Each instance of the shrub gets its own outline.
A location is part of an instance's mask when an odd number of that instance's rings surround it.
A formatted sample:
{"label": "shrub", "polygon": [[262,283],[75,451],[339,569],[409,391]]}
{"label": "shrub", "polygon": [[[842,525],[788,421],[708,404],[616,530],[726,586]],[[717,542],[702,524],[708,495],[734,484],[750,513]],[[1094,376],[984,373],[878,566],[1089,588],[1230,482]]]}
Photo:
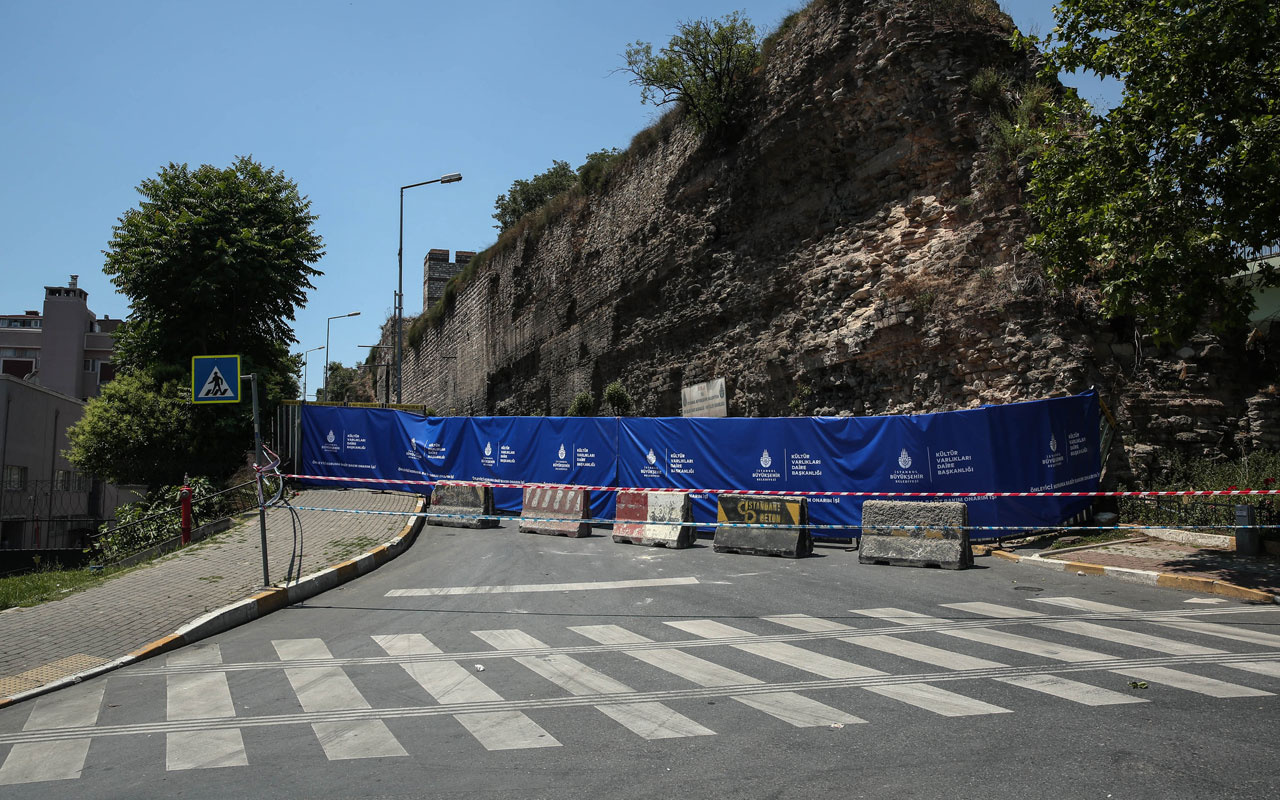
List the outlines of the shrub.
{"label": "shrub", "polygon": [[634,407],[633,401],[619,380],[615,380],[606,387],[603,393],[603,399],[611,408],[615,416],[625,416],[630,414]]}
{"label": "shrub", "polygon": [[595,404],[593,396],[588,392],[585,391],[578,394],[573,401],[566,413],[567,416],[592,416]]}

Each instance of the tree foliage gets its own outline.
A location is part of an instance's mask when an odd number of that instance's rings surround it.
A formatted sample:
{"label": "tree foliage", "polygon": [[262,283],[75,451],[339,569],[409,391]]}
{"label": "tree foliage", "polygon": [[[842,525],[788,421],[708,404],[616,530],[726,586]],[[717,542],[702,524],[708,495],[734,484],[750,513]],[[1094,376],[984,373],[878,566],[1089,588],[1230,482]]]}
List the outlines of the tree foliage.
{"label": "tree foliage", "polygon": [[287,368],[288,344],[296,342],[291,326],[297,308],[305,304],[311,278],[322,274],[312,266],[324,255],[321,237],[312,230],[310,203],[282,173],[241,156],[227,169],[204,165],[195,170],[172,163],[137,187],[143,201],[120,217],[105,255],[104,271],[130,300],[131,315],[117,333],[116,360],[123,370],[147,369],[165,377],[186,373],[192,355],[238,353],[265,369]]}
{"label": "tree foliage", "polygon": [[632,399],[625,389],[621,381],[615,380],[606,387],[603,392],[603,400],[612,410],[615,416],[627,416],[633,411],[634,405]]}
{"label": "tree foliage", "polygon": [[372,402],[374,399],[370,391],[369,383],[356,367],[347,367],[336,361],[328,362],[328,391],[317,390],[317,399],[323,401],[331,399],[335,402]]}
{"label": "tree foliage", "polygon": [[575,397],[566,413],[567,416],[592,416],[594,412],[595,400],[590,392],[582,391]]}
{"label": "tree foliage", "polygon": [[119,218],[105,256],[104,271],[130,300],[131,314],[117,332],[115,358],[120,373],[100,397],[90,401],[81,422],[72,428],[71,460],[83,471],[113,480],[158,485],[180,481],[184,472],[220,476],[240,467],[253,442],[248,381],[242,383],[243,404],[190,407],[191,358],[197,355],[240,354],[242,374],[255,374],[264,420],[269,418],[279,400],[296,396],[298,360],[290,355],[288,346],[296,341],[290,324],[319,271],[312,266],[323,254],[321,237],[313,231],[309,202],[286,177],[243,156],[226,169],[205,165],[195,169],[172,163],[138,186],[142,201]]}
{"label": "tree foliage", "polygon": [[122,374],[103,386],[101,394],[89,402],[81,419],[67,431],[70,447],[66,457],[81,471],[117,484],[143,484],[154,486],[179,481],[185,473],[204,473],[206,465],[194,461],[188,448],[181,446],[193,436],[192,410],[189,393],[180,391],[176,384],[161,386],[146,372]]}
{"label": "tree foliage", "polygon": [[494,226],[503,232],[515,225],[521,218],[543,206],[550,199],[572,188],[578,181],[578,176],[566,161],[553,160],[552,166],[544,172],[537,174],[530,180],[518,179],[513,182],[508,192],[498,196],[495,202],[496,211],[492,216],[499,223]]}
{"label": "tree foliage", "polygon": [[760,59],[760,43],[754,24],[743,14],[733,12],[719,19],[702,19],[682,22],[668,44],[655,55],[651,44],[639,40],[626,48],[623,71],[632,75],[631,83],[640,87],[642,102],[659,106],[678,101],[685,109],[690,119],[699,130],[711,132],[723,131],[741,119],[751,87],[750,78]]}
{"label": "tree foliage", "polygon": [[[1236,277],[1245,267],[1245,253],[1280,242],[1280,57],[1280,6],[1269,0],[1062,0],[1055,9],[1058,26],[1044,42],[1047,75],[1082,70],[1124,82],[1122,102],[1102,116],[1072,94],[1060,103],[1043,131],[1046,146],[1032,165],[1030,210],[1043,228],[1029,243],[1062,284],[1096,284],[1101,289],[1105,313],[1139,318],[1161,340],[1184,337],[1207,312],[1223,327],[1243,323],[1253,305],[1247,286]],[[1264,267],[1257,279],[1272,286],[1278,279],[1273,267]]]}

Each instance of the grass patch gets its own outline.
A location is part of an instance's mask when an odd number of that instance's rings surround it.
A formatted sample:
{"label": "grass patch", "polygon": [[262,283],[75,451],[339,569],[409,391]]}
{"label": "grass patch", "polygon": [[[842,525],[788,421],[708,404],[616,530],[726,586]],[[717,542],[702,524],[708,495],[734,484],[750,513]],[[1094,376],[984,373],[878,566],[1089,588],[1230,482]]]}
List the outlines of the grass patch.
{"label": "grass patch", "polygon": [[0,578],[0,610],[17,607],[28,607],[59,599],[102,583],[123,570],[104,569],[92,571],[88,569],[61,569],[49,568],[26,574]]}
{"label": "grass patch", "polygon": [[366,536],[358,536],[345,539],[331,541],[324,547],[323,554],[329,564],[335,564],[351,557],[371,550],[383,542]]}

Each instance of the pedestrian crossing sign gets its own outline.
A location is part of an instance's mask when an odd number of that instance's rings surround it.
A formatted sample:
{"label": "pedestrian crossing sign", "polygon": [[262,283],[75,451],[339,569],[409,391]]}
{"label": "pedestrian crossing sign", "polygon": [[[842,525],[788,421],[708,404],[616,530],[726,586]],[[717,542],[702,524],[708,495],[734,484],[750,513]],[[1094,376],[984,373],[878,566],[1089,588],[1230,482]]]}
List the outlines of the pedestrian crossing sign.
{"label": "pedestrian crossing sign", "polygon": [[197,404],[208,403],[240,403],[240,355],[216,355],[214,356],[192,356],[192,402]]}

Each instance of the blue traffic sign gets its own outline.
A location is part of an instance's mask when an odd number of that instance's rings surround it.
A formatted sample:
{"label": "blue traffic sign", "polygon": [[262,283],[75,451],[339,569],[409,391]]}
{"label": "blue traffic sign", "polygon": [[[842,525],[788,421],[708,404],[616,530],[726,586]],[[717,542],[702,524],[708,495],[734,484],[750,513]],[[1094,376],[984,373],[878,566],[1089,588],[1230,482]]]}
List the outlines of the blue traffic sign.
{"label": "blue traffic sign", "polygon": [[217,355],[215,356],[192,356],[192,403],[240,403],[240,355]]}

